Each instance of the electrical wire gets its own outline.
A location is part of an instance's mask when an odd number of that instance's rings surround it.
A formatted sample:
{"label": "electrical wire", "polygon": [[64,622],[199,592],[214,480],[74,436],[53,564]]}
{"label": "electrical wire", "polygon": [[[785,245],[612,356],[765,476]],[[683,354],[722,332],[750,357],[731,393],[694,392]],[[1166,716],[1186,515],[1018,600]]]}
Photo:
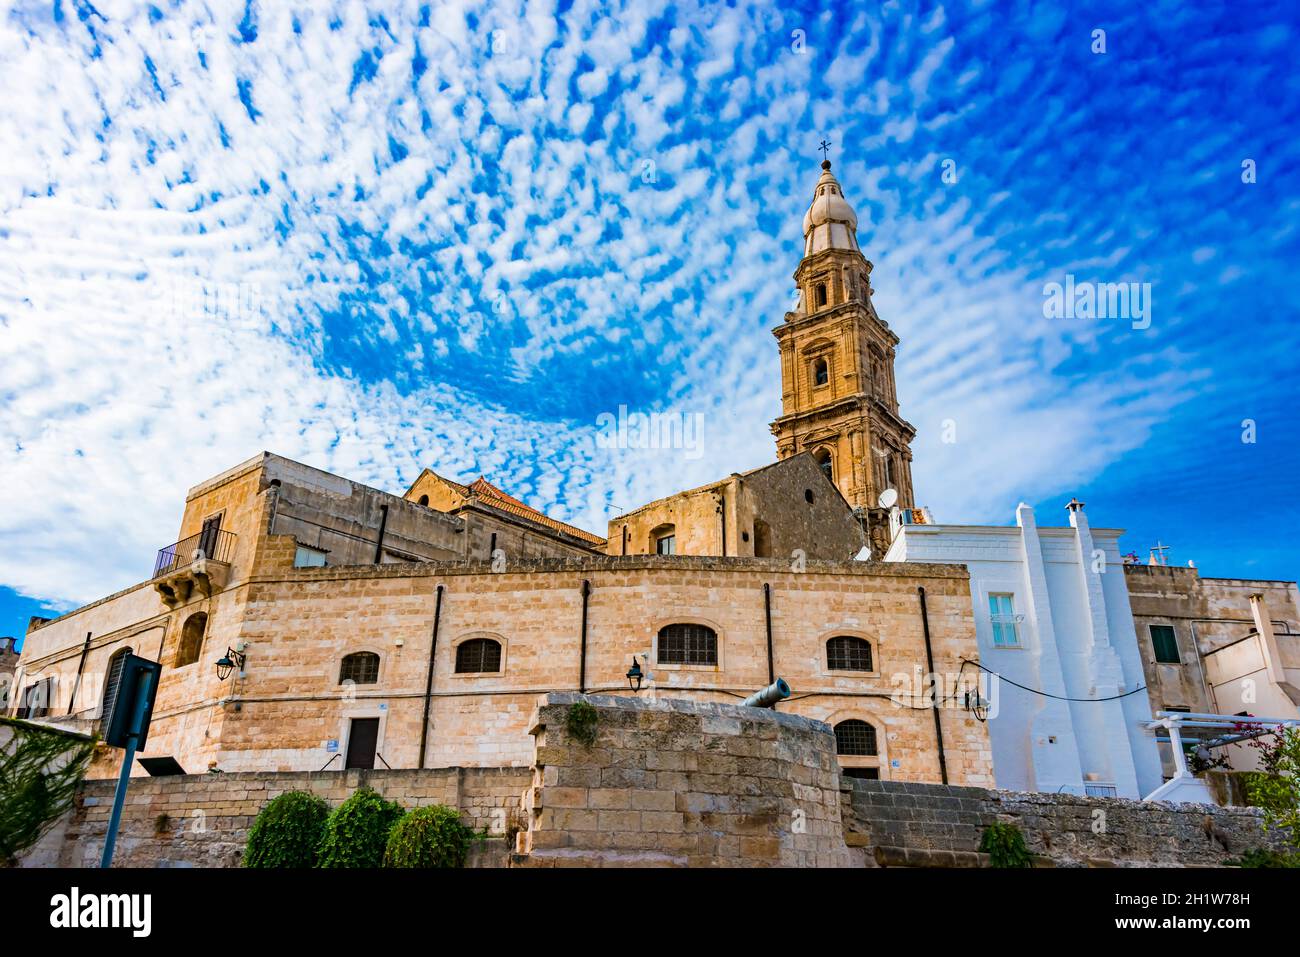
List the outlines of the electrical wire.
{"label": "electrical wire", "polygon": [[965,659],[960,659],[965,663],[971,664],[990,674],[1020,689],[1048,698],[1070,702],[1105,702],[1118,700],[1148,689],[1144,684],[1130,691],[1120,694],[1103,698],[1079,698],[1056,695],[1026,686],[989,669],[978,662]]}

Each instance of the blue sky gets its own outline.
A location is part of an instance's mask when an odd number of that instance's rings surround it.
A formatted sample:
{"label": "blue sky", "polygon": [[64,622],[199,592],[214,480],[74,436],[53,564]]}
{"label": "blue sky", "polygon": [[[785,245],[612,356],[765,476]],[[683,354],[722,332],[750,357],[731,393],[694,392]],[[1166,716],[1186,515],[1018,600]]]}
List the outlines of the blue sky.
{"label": "blue sky", "polygon": [[[541,508],[598,532],[618,509],[771,460],[780,386],[773,327],[786,311],[823,137],[858,219],[881,314],[901,338],[897,377],[903,414],[918,427],[913,475],[919,498],[945,523],[1009,523],[1021,499],[1039,506],[1040,523],[1063,523],[1069,497],[1086,500],[1093,524],[1128,528],[1123,545],[1142,554],[1159,538],[1208,575],[1294,579],[1300,526],[1294,268],[1300,260],[1300,75],[1290,66],[1300,27],[1289,5],[1115,4],[1030,12],[1030,5],[498,4],[33,3],[0,3],[0,442],[0,634],[22,635],[29,615],[66,609],[146,578],[156,549],[175,539],[185,488],[266,448],[398,492],[425,466],[466,479],[481,473]],[[1151,323],[1044,317],[1043,286],[1070,275],[1081,281],[1151,283]],[[597,448],[597,416],[618,408],[702,415],[703,454]]]}

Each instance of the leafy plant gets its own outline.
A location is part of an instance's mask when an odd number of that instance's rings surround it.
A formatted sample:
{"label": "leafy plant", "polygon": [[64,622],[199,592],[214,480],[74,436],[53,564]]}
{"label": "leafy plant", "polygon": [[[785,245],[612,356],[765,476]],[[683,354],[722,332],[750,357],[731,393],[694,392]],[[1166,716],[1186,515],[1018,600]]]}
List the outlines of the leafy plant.
{"label": "leafy plant", "polygon": [[307,792],[295,791],[281,794],[266,804],[259,813],[250,830],[242,865],[249,868],[309,868],[316,864],[318,850],[329,813],[328,804],[318,796]]}
{"label": "leafy plant", "polygon": [[0,718],[0,828],[0,866],[13,865],[20,853],[34,846],[63,814],[72,807],[77,789],[92,759],[95,743],[92,737],[51,728],[18,719]]}
{"label": "leafy plant", "polygon": [[1238,859],[1226,861],[1229,865],[1245,868],[1300,868],[1300,854],[1260,848],[1256,848],[1243,853]]}
{"label": "leafy plant", "polygon": [[457,810],[443,805],[421,807],[409,813],[396,823],[389,836],[382,866],[390,868],[464,868],[471,844],[477,837],[476,833],[461,821]]}
{"label": "leafy plant", "polygon": [[597,737],[598,711],[593,705],[584,701],[579,701],[571,705],[566,717],[566,731],[570,737],[589,748],[594,745]]}
{"label": "leafy plant", "polygon": [[1001,821],[995,821],[984,830],[979,847],[979,851],[990,855],[990,865],[995,868],[1029,868],[1032,864],[1032,857],[1026,846],[1023,835],[1019,827],[1013,823]]}
{"label": "leafy plant", "polygon": [[1251,804],[1264,810],[1264,828],[1275,828],[1284,832],[1286,845],[1300,852],[1300,728],[1279,727],[1276,732],[1252,740],[1249,745],[1255,749],[1260,762],[1261,772],[1248,776],[1245,782],[1247,797]]}
{"label": "leafy plant", "polygon": [[385,800],[369,786],[359,789],[330,814],[325,823],[316,866],[322,868],[376,868],[382,866],[390,832],[404,813],[404,809],[395,802]]}

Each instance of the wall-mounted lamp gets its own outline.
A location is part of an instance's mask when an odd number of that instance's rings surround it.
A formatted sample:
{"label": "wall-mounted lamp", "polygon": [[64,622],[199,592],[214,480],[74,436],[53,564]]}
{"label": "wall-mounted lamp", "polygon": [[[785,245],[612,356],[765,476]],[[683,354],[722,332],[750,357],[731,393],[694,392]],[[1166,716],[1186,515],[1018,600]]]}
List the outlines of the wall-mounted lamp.
{"label": "wall-mounted lamp", "polygon": [[224,655],[216,661],[217,677],[222,681],[226,680],[237,666],[242,672],[246,661],[246,655],[228,647]]}
{"label": "wall-mounted lamp", "polygon": [[631,690],[636,692],[640,691],[644,675],[635,656],[634,655],[632,666],[626,674]]}

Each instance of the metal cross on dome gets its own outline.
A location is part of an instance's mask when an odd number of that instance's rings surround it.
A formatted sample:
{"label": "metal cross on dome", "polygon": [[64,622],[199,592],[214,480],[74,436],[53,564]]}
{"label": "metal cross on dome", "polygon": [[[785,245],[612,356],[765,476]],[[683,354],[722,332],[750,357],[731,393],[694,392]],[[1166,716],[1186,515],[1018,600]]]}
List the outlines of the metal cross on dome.
{"label": "metal cross on dome", "polygon": [[828,153],[831,144],[827,140],[823,139],[818,149],[822,151],[824,155],[824,160],[828,160]]}

